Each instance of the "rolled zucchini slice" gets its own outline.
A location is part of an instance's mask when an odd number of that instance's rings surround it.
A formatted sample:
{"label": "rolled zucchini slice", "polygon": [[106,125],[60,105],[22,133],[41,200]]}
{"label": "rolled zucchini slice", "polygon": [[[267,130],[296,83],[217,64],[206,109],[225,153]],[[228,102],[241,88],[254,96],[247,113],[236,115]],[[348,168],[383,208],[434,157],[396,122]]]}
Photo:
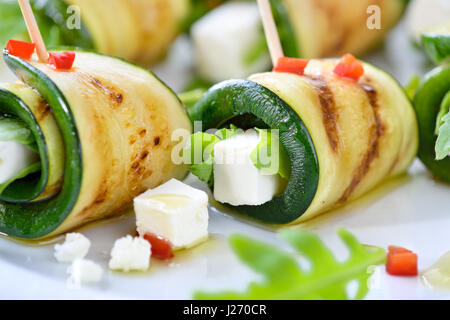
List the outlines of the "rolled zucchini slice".
{"label": "rolled zucchini slice", "polygon": [[16,117],[25,122],[35,137],[41,161],[41,174],[37,177],[27,177],[11,184],[0,197],[0,232],[16,238],[33,239],[47,237],[67,231],[88,222],[117,214],[128,207],[133,198],[145,190],[156,186],[172,178],[183,178],[187,171],[186,166],[174,164],[171,160],[172,149],[178,142],[172,141],[171,134],[176,129],[182,128],[190,132],[192,125],[181,103],[175,94],[150,72],[119,59],[87,52],[78,51],[73,69],[69,71],[57,71],[43,63],[26,61],[10,55],[5,50],[4,57],[6,62],[22,82],[11,84],[2,84],[0,88],[0,109],[2,114]]}
{"label": "rolled zucchini slice", "polygon": [[450,65],[443,65],[437,67],[428,73],[421,82],[414,98],[414,105],[417,115],[419,123],[420,140],[419,157],[428,169],[437,177],[450,184],[450,157],[447,156],[440,160],[437,160],[436,146],[439,133],[439,123],[437,124],[438,116],[442,110],[445,114],[449,114],[448,108],[450,104]]}
{"label": "rolled zucchini slice", "polygon": [[[47,45],[58,45],[75,46],[87,49],[93,49],[101,53],[121,57],[143,65],[149,65],[162,58],[177,35],[181,32],[182,24],[189,10],[189,0],[38,0],[33,0],[32,5]],[[23,21],[17,1],[7,0],[0,4],[0,11],[8,12],[6,17],[0,21],[0,37],[6,44],[7,39],[2,39],[1,35],[5,34],[9,37],[27,37],[26,27]],[[11,34],[11,25],[18,34]]]}
{"label": "rolled zucchini slice", "polygon": [[253,75],[247,80],[229,80],[216,85],[209,90],[200,101],[189,110],[192,121],[202,121],[203,131],[233,124],[241,128],[264,127],[279,130],[280,143],[290,159],[291,172],[288,184],[283,194],[260,206],[233,206],[236,211],[266,223],[275,224],[298,223],[341,205],[365,193],[387,178],[403,173],[415,157],[418,147],[418,130],[414,110],[408,98],[398,83],[386,73],[368,64],[364,64],[365,75],[357,82],[341,78],[332,72],[338,60],[311,60],[304,76],[285,73],[265,73]]}
{"label": "rolled zucchini slice", "polygon": [[[340,56],[348,52],[358,56],[366,53],[381,43],[386,33],[400,20],[406,7],[407,0],[360,0],[338,1],[308,0],[303,1],[293,0],[272,0],[272,6],[280,16],[287,16],[291,26],[278,24],[278,28],[282,27],[282,33],[289,33],[288,29],[292,29],[299,56],[306,58],[327,57]],[[292,56],[292,48],[287,44],[283,43],[289,50],[289,55]]]}

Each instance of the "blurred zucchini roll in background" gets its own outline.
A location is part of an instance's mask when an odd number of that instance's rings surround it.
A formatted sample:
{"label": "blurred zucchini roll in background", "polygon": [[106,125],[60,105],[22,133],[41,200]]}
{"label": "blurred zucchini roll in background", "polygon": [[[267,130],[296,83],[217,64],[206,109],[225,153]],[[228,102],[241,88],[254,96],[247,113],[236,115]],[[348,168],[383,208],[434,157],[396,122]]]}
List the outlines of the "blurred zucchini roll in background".
{"label": "blurred zucchini roll in background", "polygon": [[[48,46],[63,45],[74,46],[95,50],[101,53],[121,57],[143,65],[148,65],[162,58],[173,41],[181,31],[190,11],[191,4],[190,0],[31,0],[32,6],[45,41]],[[0,42],[4,46],[9,38],[27,39],[27,32],[25,24],[22,18],[17,0],[0,0]]]}
{"label": "blurred zucchini roll in background", "polygon": [[[285,55],[292,57],[315,58],[340,56],[348,52],[358,56],[366,53],[381,43],[385,34],[400,20],[408,1],[401,0],[271,0],[272,7]],[[256,1],[228,1],[193,24],[191,31],[196,53],[198,73],[200,77],[211,82],[215,82],[231,78],[245,77],[254,72],[269,70],[270,62],[257,7]]]}

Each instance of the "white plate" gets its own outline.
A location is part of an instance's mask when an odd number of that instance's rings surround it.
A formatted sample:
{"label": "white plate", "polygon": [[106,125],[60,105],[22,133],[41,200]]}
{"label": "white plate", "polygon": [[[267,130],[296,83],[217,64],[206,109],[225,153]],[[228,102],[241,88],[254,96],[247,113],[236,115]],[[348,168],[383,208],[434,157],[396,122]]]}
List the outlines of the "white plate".
{"label": "white plate", "polygon": [[[0,238],[0,298],[59,299],[190,299],[195,289],[244,289],[247,283],[259,277],[239,262],[228,247],[227,238],[231,233],[242,233],[283,247],[287,246],[278,239],[275,231],[243,221],[210,207],[210,226],[211,240],[193,249],[180,253],[170,262],[152,260],[150,269],[147,273],[124,274],[107,271],[107,265],[111,248],[117,238],[134,232],[134,218],[132,214],[84,227],[80,231],[92,240],[92,247],[87,257],[101,264],[106,273],[100,284],[72,288],[67,285],[67,265],[58,263],[53,256],[53,246],[49,243],[38,246],[32,246],[4,238]],[[335,252],[340,259],[344,259],[347,253],[335,234],[337,227],[344,227],[356,235],[362,243],[385,247],[391,244],[403,246],[414,250],[419,256],[419,269],[424,270],[450,249],[450,217],[449,198],[450,186],[434,181],[420,162],[416,161],[406,176],[389,182],[362,198],[342,208],[299,226],[316,231]],[[404,84],[414,72],[423,74],[425,67],[423,54],[413,50],[401,25],[389,36],[385,48],[371,57],[371,61],[391,72]],[[425,287],[418,277],[406,278],[388,276],[380,266],[371,278],[369,299],[450,299],[450,292],[435,292]],[[178,91],[189,78],[190,58],[186,53],[186,41],[181,40],[167,63],[153,70]],[[189,184],[205,188],[195,178],[188,177]]]}

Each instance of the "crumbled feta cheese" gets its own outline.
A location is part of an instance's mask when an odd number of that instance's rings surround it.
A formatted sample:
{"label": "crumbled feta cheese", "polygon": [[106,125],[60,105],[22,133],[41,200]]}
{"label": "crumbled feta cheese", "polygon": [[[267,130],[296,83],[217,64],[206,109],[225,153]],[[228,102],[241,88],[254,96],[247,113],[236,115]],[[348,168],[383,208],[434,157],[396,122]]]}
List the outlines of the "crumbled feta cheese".
{"label": "crumbled feta cheese", "polygon": [[137,230],[142,237],[145,233],[149,233],[161,236],[170,241],[175,249],[186,247],[190,247],[206,239],[208,235],[208,197],[205,192],[194,188],[183,183],[175,179],[171,180],[160,186],[144,193],[134,199],[134,207],[136,215]]}
{"label": "crumbled feta cheese", "polygon": [[111,252],[111,258],[109,262],[109,268],[113,270],[121,270],[127,272],[134,270],[139,271],[144,271],[148,269],[150,262],[151,250],[151,246],[149,242],[143,238],[137,237],[134,238],[129,235],[127,236],[116,240],[113,248]]}
{"label": "crumbled feta cheese", "polygon": [[68,282],[73,286],[78,286],[82,283],[95,283],[100,281],[103,275],[103,271],[101,267],[97,264],[90,260],[84,259],[75,259],[72,264],[68,267],[67,271],[70,275]]}
{"label": "crumbled feta cheese", "polygon": [[55,251],[54,255],[56,259],[60,262],[71,262],[77,259],[84,258],[88,252],[91,245],[90,240],[80,233],[68,233],[65,238],[65,242],[62,244],[55,244]]}
{"label": "crumbled feta cheese", "polygon": [[0,184],[4,183],[15,177],[21,173],[25,169],[39,160],[39,155],[27,146],[17,142],[13,141],[5,141],[0,143]]}
{"label": "crumbled feta cheese", "polygon": [[214,147],[214,197],[217,201],[230,204],[235,206],[240,205],[260,205],[271,200],[279,192],[283,185],[283,181],[279,175],[269,175],[256,168],[251,160],[250,155],[259,143],[260,137],[257,131],[253,130],[247,130],[246,132],[218,142]]}
{"label": "crumbled feta cheese", "polygon": [[254,47],[258,45],[259,42],[264,41],[264,36],[257,4],[245,2],[231,2],[220,6],[209,13],[195,23],[191,29],[191,34],[196,54],[198,73],[205,79],[214,82],[232,78],[243,78],[248,76],[253,73],[263,71],[269,69],[270,65],[270,59],[268,51],[253,62],[249,63],[246,58]]}

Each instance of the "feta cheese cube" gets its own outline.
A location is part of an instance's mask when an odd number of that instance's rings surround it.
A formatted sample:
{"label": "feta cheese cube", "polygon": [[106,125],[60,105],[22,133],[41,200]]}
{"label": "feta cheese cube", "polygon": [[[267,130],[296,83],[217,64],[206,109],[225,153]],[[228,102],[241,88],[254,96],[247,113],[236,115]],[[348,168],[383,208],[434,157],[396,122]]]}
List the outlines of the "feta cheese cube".
{"label": "feta cheese cube", "polygon": [[203,17],[194,24],[191,29],[191,33],[197,60],[197,68],[200,76],[212,82],[218,82],[226,79],[235,78],[243,78],[257,72],[264,71],[270,68],[270,58],[268,52],[252,63],[246,62],[246,56],[259,41],[264,41],[264,36],[257,4],[245,2],[231,2],[220,6]]}
{"label": "feta cheese cube", "polygon": [[80,259],[85,257],[88,252],[91,245],[90,240],[80,233],[68,233],[65,238],[65,242],[62,244],[56,244],[54,248],[55,250],[54,257],[60,262],[71,262],[76,259]]}
{"label": "feta cheese cube", "polygon": [[260,205],[271,200],[280,191],[283,186],[283,182],[281,178],[278,174],[274,175],[267,174],[255,167],[250,157],[251,152],[256,148],[260,140],[259,134],[254,130],[247,130],[246,132],[218,142],[214,147],[214,197],[217,201],[230,204],[235,206],[242,205]]}
{"label": "feta cheese cube", "polygon": [[148,269],[150,262],[151,250],[151,246],[149,242],[143,238],[137,237],[134,238],[129,235],[127,236],[116,240],[113,248],[111,252],[111,258],[109,262],[109,268],[113,270],[121,270],[127,272],[134,270],[139,271],[144,271]]}
{"label": "feta cheese cube", "polygon": [[103,271],[101,267],[97,264],[90,260],[84,259],[75,259],[72,264],[68,267],[67,271],[70,275],[68,282],[71,286],[78,286],[82,283],[95,283],[100,281],[103,275]]}
{"label": "feta cheese cube", "polygon": [[0,141],[0,184],[4,183],[15,177],[28,167],[39,160],[39,155],[27,146],[17,142],[13,141]]}
{"label": "feta cheese cube", "polygon": [[136,215],[137,230],[142,237],[145,233],[149,233],[161,236],[170,241],[175,249],[190,247],[206,239],[208,235],[208,197],[205,192],[194,188],[183,183],[175,179],[171,180],[160,186],[154,189],[149,190],[134,199],[134,207]]}

